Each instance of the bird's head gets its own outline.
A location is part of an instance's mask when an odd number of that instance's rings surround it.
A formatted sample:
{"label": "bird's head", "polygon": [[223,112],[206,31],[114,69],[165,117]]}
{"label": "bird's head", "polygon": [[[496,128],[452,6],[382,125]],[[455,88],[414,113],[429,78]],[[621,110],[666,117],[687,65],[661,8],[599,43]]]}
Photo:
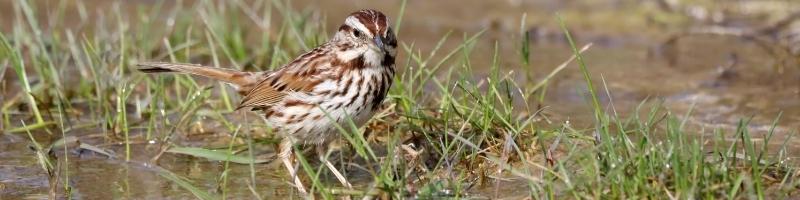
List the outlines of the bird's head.
{"label": "bird's head", "polygon": [[375,10],[367,9],[351,13],[346,19],[343,25],[341,25],[337,33],[334,37],[334,40],[347,41],[347,43],[355,45],[351,48],[360,49],[363,51],[371,51],[380,55],[386,55],[392,57],[392,65],[393,59],[396,54],[397,41],[394,33],[388,22],[388,18],[382,13]]}

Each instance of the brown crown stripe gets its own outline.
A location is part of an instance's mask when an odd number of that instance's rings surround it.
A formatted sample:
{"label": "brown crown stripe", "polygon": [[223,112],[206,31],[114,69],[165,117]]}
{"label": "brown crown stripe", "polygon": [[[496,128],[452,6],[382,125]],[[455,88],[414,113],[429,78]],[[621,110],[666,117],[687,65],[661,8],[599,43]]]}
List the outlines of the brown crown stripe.
{"label": "brown crown stripe", "polygon": [[388,22],[387,17],[381,13],[378,13],[376,16],[376,21],[379,29],[377,30],[376,30],[378,34],[376,35],[385,35],[382,33],[385,33],[388,26],[387,27]]}
{"label": "brown crown stripe", "polygon": [[373,36],[382,35],[382,34],[387,26],[387,17],[383,14],[374,10],[363,10],[350,14],[354,17],[361,23],[371,32]]}

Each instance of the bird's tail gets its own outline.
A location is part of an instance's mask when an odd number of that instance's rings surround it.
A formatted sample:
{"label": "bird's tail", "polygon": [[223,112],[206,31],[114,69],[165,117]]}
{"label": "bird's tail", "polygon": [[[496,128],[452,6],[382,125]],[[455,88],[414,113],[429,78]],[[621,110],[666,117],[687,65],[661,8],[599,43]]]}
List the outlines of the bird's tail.
{"label": "bird's tail", "polygon": [[241,94],[249,92],[257,83],[264,79],[262,73],[244,72],[230,69],[210,67],[194,64],[172,63],[141,63],[137,65],[139,71],[146,73],[164,73],[168,72],[177,73],[184,73],[202,76],[229,83]]}

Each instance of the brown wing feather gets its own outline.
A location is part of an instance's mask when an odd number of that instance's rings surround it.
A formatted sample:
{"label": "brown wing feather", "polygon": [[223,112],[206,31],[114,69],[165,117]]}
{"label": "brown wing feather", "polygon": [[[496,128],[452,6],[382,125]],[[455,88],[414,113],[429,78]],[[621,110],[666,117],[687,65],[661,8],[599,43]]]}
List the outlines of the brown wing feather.
{"label": "brown wing feather", "polygon": [[256,109],[273,106],[281,101],[287,96],[288,92],[311,92],[315,86],[322,82],[319,76],[304,74],[304,76],[299,76],[296,74],[285,71],[281,71],[267,78],[256,85],[242,100],[237,108],[238,109],[249,107]]}
{"label": "brown wing feather", "polygon": [[260,108],[273,106],[283,100],[286,96],[288,92],[311,92],[315,86],[322,82],[313,76],[297,76],[293,74],[281,73],[268,78],[258,84],[243,98],[237,109],[249,107],[256,108]]}
{"label": "brown wing feather", "polygon": [[259,84],[250,91],[242,100],[236,110],[247,107],[257,108],[273,106],[275,104],[279,102],[287,95],[285,92],[279,91],[272,87],[267,84]]}
{"label": "brown wing feather", "polygon": [[320,64],[329,60],[321,57],[327,54],[325,44],[323,44],[323,46],[318,47],[300,56],[283,68],[271,74],[265,79],[256,84],[244,97],[237,108],[238,109],[249,107],[256,109],[273,106],[283,100],[286,96],[288,92],[311,92],[315,86],[322,82],[322,78],[318,75],[323,71],[321,68],[331,67],[330,65]]}

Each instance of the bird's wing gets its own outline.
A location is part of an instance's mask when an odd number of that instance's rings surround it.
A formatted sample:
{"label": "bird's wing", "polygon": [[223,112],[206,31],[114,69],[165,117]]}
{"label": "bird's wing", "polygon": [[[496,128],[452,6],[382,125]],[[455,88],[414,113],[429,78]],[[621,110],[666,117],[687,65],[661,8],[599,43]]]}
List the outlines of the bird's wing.
{"label": "bird's wing", "polygon": [[318,48],[299,57],[281,69],[268,75],[267,78],[255,85],[244,97],[237,108],[238,109],[249,107],[255,109],[273,106],[283,100],[289,92],[311,92],[315,86],[321,83],[324,78],[320,75],[325,71],[329,71],[330,67],[329,59],[324,58],[319,54],[324,54],[319,46]]}
{"label": "bird's wing", "polygon": [[298,76],[297,74],[289,73],[281,73],[279,72],[269,77],[255,86],[242,100],[237,109],[249,107],[255,109],[273,106],[277,103],[282,101],[286,97],[289,92],[311,92],[317,84],[318,84],[322,81],[316,76]]}

